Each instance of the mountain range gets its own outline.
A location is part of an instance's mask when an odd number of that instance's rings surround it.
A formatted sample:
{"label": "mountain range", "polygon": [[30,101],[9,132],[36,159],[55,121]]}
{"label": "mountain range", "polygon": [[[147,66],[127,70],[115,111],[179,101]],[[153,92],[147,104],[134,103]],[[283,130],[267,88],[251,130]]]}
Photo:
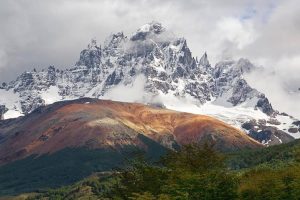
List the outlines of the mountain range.
{"label": "mountain range", "polygon": [[[178,149],[179,146],[196,142],[198,143],[213,142],[216,148],[223,151],[230,151],[244,149],[253,149],[262,148],[261,144],[239,130],[219,120],[208,116],[185,113],[164,109],[146,106],[142,104],[117,102],[108,100],[102,100],[87,98],[80,98],[82,99],[59,102],[46,106],[42,106],[24,117],[10,120],[5,120],[0,123],[0,165],[8,163],[34,155],[40,156],[55,153],[67,148],[107,149],[122,152],[128,147],[158,152],[158,149]],[[156,144],[157,148],[149,148],[149,143]]]}
{"label": "mountain range", "polygon": [[79,98],[81,99],[61,101],[45,106],[41,106],[25,116],[0,121],[0,196],[18,194],[22,192],[31,192],[39,189],[54,188],[64,185],[71,184],[97,172],[103,173],[126,166],[128,162],[142,155],[150,162],[156,162],[169,151],[178,150],[184,145],[193,144],[202,145],[213,144],[215,149],[225,152],[262,149],[263,145],[250,137],[242,131],[212,117],[175,111],[155,106],[149,106],[137,103],[127,103],[108,100],[101,100],[94,98]]}
{"label": "mountain range", "polygon": [[[220,194],[231,179],[235,190],[224,192],[229,194],[234,191],[243,199],[249,195],[250,199],[258,196],[282,199],[292,199],[285,194],[299,198],[299,153],[300,121],[286,113],[276,110],[266,95],[250,85],[247,80],[248,75],[261,69],[244,58],[237,60],[222,60],[211,66],[206,52],[200,57],[194,56],[188,46],[186,39],[177,37],[158,22],[152,22],[142,26],[129,37],[120,32],[109,36],[102,45],[98,45],[94,38],[81,52],[78,60],[72,67],[61,69],[50,66],[43,70],[26,71],[9,82],[0,85],[0,198],[9,199],[8,195],[19,195],[16,199],[97,199],[109,192],[116,195],[112,188],[126,188],[132,178],[134,188],[140,184],[143,192],[147,191],[139,181],[145,181],[146,185],[164,188],[166,176],[171,177],[170,188],[174,189],[174,180],[181,177],[177,182],[200,184],[196,180],[204,180],[195,191],[201,191],[202,186],[208,185],[208,194]],[[126,169],[134,169],[134,166],[142,166],[140,173],[127,173]],[[220,181],[217,192],[212,192],[211,184]],[[125,185],[119,185],[120,178],[125,174]],[[202,166],[210,166],[205,173],[198,168]],[[192,167],[193,171],[185,171],[186,165]],[[169,158],[169,165],[164,165]],[[172,168],[178,164],[179,168]]]}
{"label": "mountain range", "polygon": [[30,114],[42,106],[57,102],[87,97],[101,99],[108,99],[129,102],[135,102],[197,114],[203,114],[212,116],[243,130],[246,134],[265,145],[285,143],[300,137],[300,122],[288,114],[277,111],[265,95],[249,85],[245,77],[249,73],[258,69],[249,60],[242,58],[238,60],[222,60],[212,67],[205,52],[201,57],[193,56],[188,46],[186,39],[177,37],[158,22],[152,22],[142,26],[130,36],[126,36],[123,32],[112,34],[107,38],[102,46],[98,45],[94,38],[85,50],[81,50],[79,59],[74,66],[63,70],[52,66],[40,71],[34,70],[24,72],[11,82],[3,83],[0,87],[0,113],[2,120]]}

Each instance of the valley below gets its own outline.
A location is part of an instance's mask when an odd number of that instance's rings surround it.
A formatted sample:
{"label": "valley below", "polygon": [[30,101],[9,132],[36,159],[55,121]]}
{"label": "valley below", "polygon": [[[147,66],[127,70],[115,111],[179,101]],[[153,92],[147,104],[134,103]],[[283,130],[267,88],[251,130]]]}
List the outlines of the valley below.
{"label": "valley below", "polygon": [[2,120],[0,124],[0,194],[3,199],[180,199],[198,199],[203,196],[207,199],[255,199],[282,199],[288,195],[288,199],[297,199],[300,191],[299,162],[300,144],[298,140],[284,144],[267,147],[253,139],[242,131],[228,124],[208,116],[185,113],[137,103],[128,103],[88,98],[83,98],[76,100],[64,101],[40,107],[28,115],[14,119]]}

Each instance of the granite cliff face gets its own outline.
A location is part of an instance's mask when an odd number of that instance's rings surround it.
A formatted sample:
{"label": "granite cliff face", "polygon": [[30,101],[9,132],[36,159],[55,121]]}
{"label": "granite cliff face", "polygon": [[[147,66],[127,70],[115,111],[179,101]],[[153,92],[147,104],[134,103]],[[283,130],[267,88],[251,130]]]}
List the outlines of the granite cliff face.
{"label": "granite cliff face", "polygon": [[[220,61],[212,68],[206,53],[199,59],[193,56],[184,38],[177,38],[159,23],[153,22],[141,27],[129,37],[120,32],[109,36],[101,47],[94,39],[85,49],[81,51],[79,59],[73,67],[65,70],[59,70],[52,66],[44,70],[25,72],[9,83],[3,83],[0,89],[0,113],[5,118],[28,114],[42,105],[46,105],[54,102],[85,97],[101,98],[106,97],[115,88],[121,86],[129,88],[137,84],[142,85],[143,89],[139,103],[154,104],[158,103],[168,107],[165,101],[168,97],[177,98],[184,101],[192,99],[193,103],[199,107],[208,104],[215,104],[219,106],[234,108],[245,107],[262,115],[266,118],[276,118],[280,113],[274,109],[266,96],[250,86],[243,76],[256,68],[248,59]],[[258,119],[255,115],[239,122],[239,126],[253,118]],[[293,128],[293,118],[284,116],[291,119],[288,123],[288,128]],[[143,82],[136,83],[136,78],[143,76]],[[298,131],[293,137],[300,137]],[[122,90],[121,94],[126,95],[126,90]],[[233,115],[232,120],[236,120]],[[286,129],[281,127],[274,128]]]}

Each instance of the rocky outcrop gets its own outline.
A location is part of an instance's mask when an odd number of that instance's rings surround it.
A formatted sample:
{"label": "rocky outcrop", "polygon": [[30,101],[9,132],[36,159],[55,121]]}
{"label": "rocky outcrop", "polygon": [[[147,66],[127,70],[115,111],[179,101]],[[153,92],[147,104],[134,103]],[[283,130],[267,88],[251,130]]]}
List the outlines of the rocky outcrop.
{"label": "rocky outcrop", "polygon": [[261,111],[271,116],[271,115],[275,113],[275,112],[272,107],[272,106],[267,98],[263,95],[261,95],[256,105],[257,108],[261,109]]}
{"label": "rocky outcrop", "polygon": [[244,75],[251,72],[251,71],[255,70],[255,66],[247,59],[241,59],[237,62],[230,60],[217,63],[213,73],[214,73],[215,82],[216,84],[215,89],[215,93],[218,98],[225,98],[226,101],[231,103],[234,106],[241,104],[255,98],[257,99],[256,104],[252,107],[258,108],[266,114],[271,116],[275,112],[272,107],[270,103],[263,93],[261,93],[255,89],[250,86],[245,79]]}
{"label": "rocky outcrop", "polygon": [[0,105],[0,119],[1,121],[4,117],[4,115],[3,117],[4,113],[8,111],[8,110],[5,105]]}
{"label": "rocky outcrop", "polygon": [[101,56],[102,52],[100,47],[97,46],[97,44],[96,40],[93,39],[86,49],[82,51],[81,50],[79,61],[75,64],[78,66],[86,66],[89,68],[94,68],[99,67],[101,60]]}
{"label": "rocky outcrop", "polygon": [[248,131],[247,132],[249,136],[262,143],[268,146],[273,145],[290,142],[290,141],[294,140],[294,138],[288,134],[283,131],[280,130],[275,127],[267,125],[267,122],[264,120],[252,120],[242,124],[242,128],[243,128]]}
{"label": "rocky outcrop", "polygon": [[295,121],[292,123],[300,128],[300,121]]}

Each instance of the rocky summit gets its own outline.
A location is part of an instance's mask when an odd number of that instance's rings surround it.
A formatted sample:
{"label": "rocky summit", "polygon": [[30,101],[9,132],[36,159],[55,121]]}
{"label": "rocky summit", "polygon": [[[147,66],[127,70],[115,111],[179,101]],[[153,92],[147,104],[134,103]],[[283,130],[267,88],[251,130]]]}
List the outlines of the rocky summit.
{"label": "rocky summit", "polygon": [[[245,123],[252,124],[249,129],[244,129],[245,133],[264,144],[269,145],[287,142],[300,137],[300,133],[296,125],[292,123],[298,120],[286,114],[281,113],[272,107],[271,103],[265,95],[249,85],[245,77],[246,73],[250,73],[257,68],[249,60],[242,58],[238,60],[225,60],[218,62],[215,66],[211,66],[206,52],[201,57],[193,56],[186,39],[177,37],[158,22],[152,22],[142,26],[129,37],[122,32],[110,35],[105,41],[103,45],[98,45],[94,38],[86,49],[82,50],[78,61],[70,68],[63,70],[51,66],[41,71],[34,70],[25,72],[9,83],[3,83],[0,87],[0,114],[2,119],[7,119],[29,114],[41,106],[60,101],[87,97],[125,101],[130,101],[156,105],[183,111],[211,115],[238,127],[246,127]],[[259,120],[265,120],[265,125],[259,125]],[[265,134],[266,130],[272,130]],[[130,90],[135,91],[130,94]],[[269,123],[275,121],[279,123]]]}

